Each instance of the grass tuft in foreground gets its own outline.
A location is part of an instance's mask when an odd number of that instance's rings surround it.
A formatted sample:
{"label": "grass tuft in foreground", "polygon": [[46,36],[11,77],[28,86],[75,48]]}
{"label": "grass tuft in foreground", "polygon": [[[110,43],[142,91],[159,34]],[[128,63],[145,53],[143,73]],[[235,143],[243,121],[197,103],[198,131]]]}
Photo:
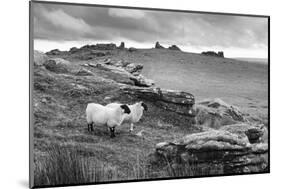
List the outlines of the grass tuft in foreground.
{"label": "grass tuft in foreground", "polygon": [[42,160],[35,162],[35,186],[49,185],[66,184],[86,183],[90,182],[93,177],[92,173],[88,171],[91,166],[89,160],[78,155],[76,151],[70,149],[62,148],[58,145],[52,145],[47,153],[47,157]]}
{"label": "grass tuft in foreground", "polygon": [[214,174],[222,174],[221,170],[213,167],[206,167],[203,169],[195,165],[173,166],[166,162],[168,166],[164,169],[155,172],[138,154],[136,157],[136,164],[130,164],[130,167],[125,175],[115,167],[103,162],[99,162],[92,158],[90,154],[81,156],[79,153],[79,148],[66,147],[56,144],[52,144],[50,148],[49,148],[45,157],[39,161],[35,161],[35,186],[48,186],[68,184],[95,183],[109,181],[135,180],[144,179],[168,178],[175,177],[179,177],[200,176]]}

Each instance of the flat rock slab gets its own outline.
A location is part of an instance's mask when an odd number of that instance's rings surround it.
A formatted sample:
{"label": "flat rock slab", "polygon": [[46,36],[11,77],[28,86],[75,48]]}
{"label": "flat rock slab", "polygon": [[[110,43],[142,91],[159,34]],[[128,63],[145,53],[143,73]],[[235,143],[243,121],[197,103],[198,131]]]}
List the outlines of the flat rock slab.
{"label": "flat rock slab", "polygon": [[[154,85],[154,81],[146,78],[140,74],[134,75],[133,74],[140,71],[142,68],[142,66],[138,65],[134,65],[134,69],[130,71],[133,73],[130,73],[127,69],[126,70],[127,66],[123,67],[121,66],[117,66],[110,61],[112,60],[105,60],[107,61],[96,63],[87,63],[82,66],[88,67],[92,67],[104,70],[109,71],[120,76],[124,78],[124,80],[128,80],[136,86],[145,87],[149,87],[153,85]],[[129,64],[127,65],[133,65],[131,64],[133,63]],[[124,83],[127,84],[128,84],[128,82]]]}
{"label": "flat rock slab", "polygon": [[194,113],[192,107],[195,103],[195,99],[193,95],[189,93],[181,91],[167,90],[158,88],[154,88],[150,87],[149,88],[137,87],[132,87],[124,86],[120,88],[124,92],[128,94],[133,95],[146,100],[152,101],[157,105],[162,108],[166,110],[172,111],[183,115],[194,117]]}

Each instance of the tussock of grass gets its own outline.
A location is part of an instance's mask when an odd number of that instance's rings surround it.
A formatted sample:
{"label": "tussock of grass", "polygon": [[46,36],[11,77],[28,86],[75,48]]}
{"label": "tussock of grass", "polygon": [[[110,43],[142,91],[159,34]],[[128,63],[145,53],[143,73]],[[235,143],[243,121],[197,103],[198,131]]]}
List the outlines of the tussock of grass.
{"label": "tussock of grass", "polygon": [[35,186],[51,186],[59,184],[95,183],[108,181],[127,180],[162,178],[176,177],[199,176],[214,174],[223,174],[222,170],[218,167],[207,166],[199,167],[196,165],[186,164],[180,165],[170,164],[168,160],[166,162],[167,166],[163,169],[158,170],[152,167],[147,161],[144,155],[136,154],[134,162],[127,162],[127,172],[121,171],[116,167],[109,163],[102,162],[95,158],[95,154],[91,153],[85,154],[83,147],[66,145],[50,144],[48,147],[44,157],[40,158],[40,160],[35,161]]}
{"label": "tussock of grass", "polygon": [[145,165],[140,163],[140,161],[137,156],[136,165],[129,165],[130,167],[128,170],[127,175],[123,175],[117,168],[108,163],[100,162],[93,158],[90,157],[94,154],[85,154],[83,151],[83,155],[80,154],[81,150],[77,147],[64,146],[56,144],[52,144],[51,147],[49,146],[45,157],[39,160],[35,161],[35,186],[51,186],[59,184],[74,184],[95,182],[99,182],[119,180],[125,180],[146,178]]}
{"label": "tussock of grass", "polygon": [[198,176],[217,175],[222,175],[223,173],[223,168],[222,166],[208,165],[203,166],[199,166],[195,164],[183,164],[179,166],[177,166],[169,165],[167,169],[169,177],[185,177]]}
{"label": "tussock of grass", "polygon": [[89,170],[90,162],[86,159],[82,161],[81,157],[75,151],[67,149],[61,148],[57,145],[53,145],[47,153],[47,157],[42,161],[35,161],[35,186],[49,185],[64,184],[85,183],[90,182],[92,177],[91,173],[85,170]]}
{"label": "tussock of grass", "polygon": [[167,157],[163,156],[162,158],[150,156],[151,161],[149,165],[150,170],[154,170],[150,173],[149,178],[164,178],[187,177],[200,176],[217,175],[221,175],[224,173],[222,165],[218,165],[207,163],[203,164],[199,164],[195,162],[194,162],[192,157],[187,157],[186,161],[182,161],[176,162],[173,161]]}

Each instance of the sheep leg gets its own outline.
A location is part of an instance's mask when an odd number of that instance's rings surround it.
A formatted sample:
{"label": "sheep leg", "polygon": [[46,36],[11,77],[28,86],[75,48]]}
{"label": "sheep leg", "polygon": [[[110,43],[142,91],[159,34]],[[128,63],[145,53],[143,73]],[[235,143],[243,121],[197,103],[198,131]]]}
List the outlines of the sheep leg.
{"label": "sheep leg", "polygon": [[93,129],[93,122],[91,125],[91,131],[95,131]]}
{"label": "sheep leg", "polygon": [[131,132],[132,132],[134,128],[134,124],[132,123],[131,122],[130,131]]}
{"label": "sheep leg", "polygon": [[110,127],[109,130],[110,128],[110,133],[111,133],[110,137],[112,138],[115,137],[115,127]]}
{"label": "sheep leg", "polygon": [[93,123],[89,123],[91,124],[88,124],[88,130],[89,132],[93,131]]}

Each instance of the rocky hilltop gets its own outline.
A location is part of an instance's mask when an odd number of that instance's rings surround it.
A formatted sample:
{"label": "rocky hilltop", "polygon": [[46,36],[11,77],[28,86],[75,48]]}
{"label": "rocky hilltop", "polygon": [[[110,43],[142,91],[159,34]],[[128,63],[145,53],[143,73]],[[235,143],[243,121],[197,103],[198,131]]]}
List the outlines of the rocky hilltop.
{"label": "rocky hilltop", "polygon": [[[150,79],[144,77],[141,73],[144,65],[129,62],[121,60],[116,61],[109,58],[106,58],[101,61],[86,62],[82,64],[73,66],[68,60],[61,58],[55,58],[54,55],[59,55],[63,56],[72,51],[67,52],[63,52],[56,49],[51,51],[44,54],[38,51],[35,51],[34,62],[35,66],[44,66],[42,67],[52,72],[59,73],[67,73],[76,75],[81,76],[95,76],[92,72],[95,68],[96,69],[111,73],[114,77],[118,76],[118,80],[115,80],[117,86],[119,86],[121,92],[138,98],[150,101],[156,104],[160,107],[164,109],[176,112],[180,114],[186,115],[194,117],[194,112],[192,112],[192,108],[195,102],[195,98],[192,94],[181,91],[170,90],[153,87],[155,82]],[[109,50],[116,46],[111,44],[105,45],[96,44],[98,45],[87,46],[87,48],[83,47],[80,49],[94,48],[99,50],[104,49]],[[52,55],[52,57],[48,57],[47,55]],[[81,53],[81,50],[75,52],[77,52]]]}
{"label": "rocky hilltop", "polygon": [[213,51],[205,51],[201,53],[201,54],[209,56],[220,57],[224,58],[222,57],[224,57],[224,52],[222,51],[218,51],[218,53],[217,53]]}

